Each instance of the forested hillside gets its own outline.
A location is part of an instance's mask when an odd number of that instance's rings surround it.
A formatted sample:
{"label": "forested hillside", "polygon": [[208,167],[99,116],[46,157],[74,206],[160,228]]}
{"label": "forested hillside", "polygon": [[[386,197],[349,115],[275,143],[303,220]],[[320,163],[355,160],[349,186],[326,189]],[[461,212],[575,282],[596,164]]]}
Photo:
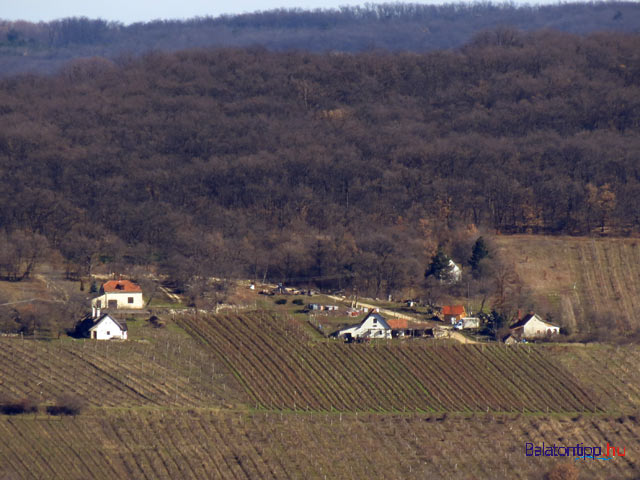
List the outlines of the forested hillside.
{"label": "forested hillside", "polygon": [[495,4],[483,2],[430,5],[392,3],[322,10],[283,9],[230,16],[196,18],[185,21],[163,20],[128,25],[99,19],[71,18],[39,23],[0,21],[0,76],[21,72],[55,72],[67,59],[96,56],[115,58],[122,55],[135,55],[154,50],[173,51],[196,47],[243,47],[259,45],[272,50],[302,49],[319,52],[331,51],[356,52],[378,49],[422,52],[437,49],[456,48],[467,42],[478,32],[505,26],[526,30],[553,29],[570,33],[585,34],[602,31],[637,32],[640,24],[640,5],[636,2],[561,3],[543,6],[518,6],[507,3]]}
{"label": "forested hillside", "polygon": [[[0,224],[7,232],[0,242],[15,246],[16,230],[40,234],[74,266],[87,273],[95,263],[160,265],[175,278],[185,280],[195,275],[244,276],[282,280],[316,280],[326,286],[356,286],[373,294],[396,291],[421,280],[431,255],[453,238],[452,232],[473,225],[506,233],[627,234],[640,230],[640,174],[636,152],[640,151],[640,35],[598,34],[584,37],[556,32],[528,33],[502,29],[482,34],[459,50],[424,53],[315,54],[298,52],[274,53],[260,48],[151,53],[138,59],[76,61],[52,77],[18,76],[0,81]],[[17,257],[6,254],[0,270]],[[453,244],[447,253],[457,255]]]}

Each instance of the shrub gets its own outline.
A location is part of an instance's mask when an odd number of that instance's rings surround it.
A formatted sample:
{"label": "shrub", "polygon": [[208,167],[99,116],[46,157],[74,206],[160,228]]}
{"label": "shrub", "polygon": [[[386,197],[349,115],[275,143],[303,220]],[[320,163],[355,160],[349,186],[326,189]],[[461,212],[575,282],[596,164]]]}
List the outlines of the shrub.
{"label": "shrub", "polygon": [[38,406],[36,402],[28,398],[26,398],[21,400],[17,401],[6,400],[0,401],[0,413],[7,415],[15,415],[29,413],[34,413],[38,411]]}
{"label": "shrub", "polygon": [[166,327],[165,326],[165,322],[158,318],[157,316],[153,315],[149,318],[149,321],[153,327],[158,328]]}
{"label": "shrub", "polygon": [[275,300],[275,304],[279,305],[283,305],[287,303],[287,299],[277,299],[279,300]]}
{"label": "shrub", "polygon": [[304,304],[304,301],[301,299],[294,299],[292,302],[293,304],[298,305],[300,306]]}
{"label": "shrub", "polygon": [[84,401],[80,397],[73,395],[64,395],[58,399],[57,404],[46,408],[47,413],[51,415],[76,415],[80,413],[84,407]]}

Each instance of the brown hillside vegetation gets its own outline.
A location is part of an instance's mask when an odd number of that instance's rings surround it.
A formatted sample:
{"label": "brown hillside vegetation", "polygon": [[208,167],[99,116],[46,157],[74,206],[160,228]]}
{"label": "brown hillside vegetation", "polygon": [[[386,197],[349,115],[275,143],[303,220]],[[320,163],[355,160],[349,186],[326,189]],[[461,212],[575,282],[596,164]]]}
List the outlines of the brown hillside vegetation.
{"label": "brown hillside vegetation", "polygon": [[640,446],[640,426],[636,417],[543,417],[478,415],[474,416],[406,415],[279,414],[274,412],[250,414],[168,409],[163,411],[154,410],[102,411],[74,418],[0,417],[0,478],[23,479],[102,479],[125,478],[148,479],[206,478],[217,479],[414,479],[434,478],[447,479],[540,479],[558,463],[554,458],[525,456],[525,443],[570,446],[582,442],[586,445],[606,447],[606,443],[625,448],[626,455],[607,461],[586,459],[570,460],[580,471],[580,479],[636,478],[640,472],[637,457]]}
{"label": "brown hillside vegetation", "polygon": [[495,237],[495,242],[503,256],[513,261],[519,277],[532,292],[535,304],[540,306],[541,313],[550,314],[562,325],[581,333],[610,333],[622,335],[637,333],[640,325],[637,313],[640,309],[640,240],[633,238],[588,238],[514,235]]}
{"label": "brown hillside vegetation", "polygon": [[[640,35],[606,33],[582,37],[550,31],[525,33],[501,28],[478,36],[458,50],[421,53],[370,52],[350,55],[232,49],[156,52],[137,58],[78,60],[54,76],[0,78],[0,243],[0,275],[19,280],[29,269],[13,265],[11,251],[19,237],[39,245],[45,236],[52,254],[59,253],[71,274],[85,277],[98,267],[123,274],[139,265],[153,266],[184,291],[202,277],[239,278],[308,285],[328,290],[355,290],[370,297],[399,296],[407,288],[418,288],[437,247],[471,224],[504,233],[634,234],[640,231],[640,180],[637,157],[640,146]],[[464,263],[470,254],[467,250],[454,259]]]}
{"label": "brown hillside vegetation", "polygon": [[220,315],[208,317],[180,317],[180,324],[188,331],[203,341],[233,371],[259,408],[328,411],[367,411],[390,412],[423,411],[517,411],[525,412],[602,411],[592,393],[561,366],[548,361],[538,347],[511,348],[500,345],[443,345],[420,342],[391,342],[371,344],[348,345],[339,341],[311,342],[296,320],[256,312],[250,315]]}

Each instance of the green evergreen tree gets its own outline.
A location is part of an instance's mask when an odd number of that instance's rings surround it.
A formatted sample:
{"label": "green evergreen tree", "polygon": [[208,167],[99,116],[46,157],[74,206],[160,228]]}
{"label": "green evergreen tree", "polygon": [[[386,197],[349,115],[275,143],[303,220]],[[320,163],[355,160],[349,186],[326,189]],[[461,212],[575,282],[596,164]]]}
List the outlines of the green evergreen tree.
{"label": "green evergreen tree", "polygon": [[481,260],[489,256],[489,251],[483,237],[479,237],[476,241],[473,247],[472,251],[472,255],[469,261],[469,263],[473,271],[477,270]]}
{"label": "green evergreen tree", "polygon": [[448,278],[450,268],[449,263],[450,260],[446,254],[440,250],[436,254],[432,259],[432,261],[429,267],[425,273],[425,277],[433,276],[439,280],[444,280]]}

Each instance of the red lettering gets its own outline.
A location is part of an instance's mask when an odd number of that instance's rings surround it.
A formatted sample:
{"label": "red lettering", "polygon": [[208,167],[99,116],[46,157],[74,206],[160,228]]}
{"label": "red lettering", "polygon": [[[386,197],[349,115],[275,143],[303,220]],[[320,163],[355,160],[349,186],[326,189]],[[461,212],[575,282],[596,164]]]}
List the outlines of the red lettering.
{"label": "red lettering", "polygon": [[612,453],[613,451],[613,456],[615,456],[615,447],[610,447],[609,443],[607,441],[607,451],[606,456],[609,457],[611,456],[609,452],[611,448]]}

